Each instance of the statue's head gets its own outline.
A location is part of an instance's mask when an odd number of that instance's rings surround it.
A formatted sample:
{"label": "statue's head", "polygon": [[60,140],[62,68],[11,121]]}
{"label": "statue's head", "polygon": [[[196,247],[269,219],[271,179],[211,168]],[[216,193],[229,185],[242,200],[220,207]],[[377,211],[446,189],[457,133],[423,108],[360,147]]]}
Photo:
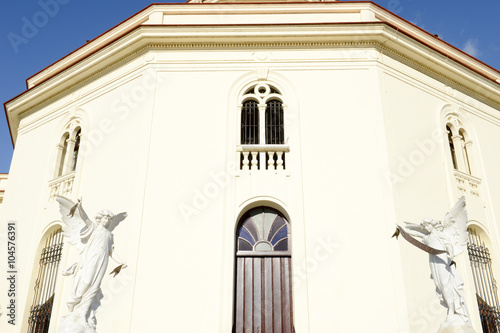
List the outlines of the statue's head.
{"label": "statue's head", "polygon": [[95,219],[98,224],[102,224],[104,227],[108,227],[107,226],[112,219],[113,219],[114,215],[111,211],[104,209],[102,210],[100,210],[95,217]]}

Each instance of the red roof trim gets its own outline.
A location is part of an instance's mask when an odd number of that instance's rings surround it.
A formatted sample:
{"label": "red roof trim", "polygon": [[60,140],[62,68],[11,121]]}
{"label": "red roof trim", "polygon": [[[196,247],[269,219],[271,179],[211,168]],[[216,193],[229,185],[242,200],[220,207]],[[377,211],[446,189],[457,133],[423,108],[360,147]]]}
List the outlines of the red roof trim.
{"label": "red roof trim", "polygon": [[[94,38],[88,42],[82,45],[76,49],[49,65],[44,68],[26,79],[26,85],[28,89],[28,80],[32,78],[60,61],[68,57],[72,54],[76,52],[90,43],[102,36],[114,29],[120,25],[138,15],[149,8],[158,4],[154,3],[153,3],[144,8],[143,9],[124,20]],[[57,74],[66,69],[67,68],[65,68],[60,71],[48,78],[50,78]],[[49,79],[46,79],[37,84],[37,85],[47,80]],[[117,38],[121,38],[124,34],[122,34]],[[125,34],[129,33],[131,31],[127,31]]]}
{"label": "red roof trim", "polygon": [[6,104],[11,100],[15,98],[16,98],[22,94],[23,94],[27,91],[24,92],[9,100],[3,103],[4,107],[4,111],[7,122],[8,128],[9,128],[9,132],[11,140],[12,146],[14,149],[14,142],[12,133],[11,126],[7,112]]}

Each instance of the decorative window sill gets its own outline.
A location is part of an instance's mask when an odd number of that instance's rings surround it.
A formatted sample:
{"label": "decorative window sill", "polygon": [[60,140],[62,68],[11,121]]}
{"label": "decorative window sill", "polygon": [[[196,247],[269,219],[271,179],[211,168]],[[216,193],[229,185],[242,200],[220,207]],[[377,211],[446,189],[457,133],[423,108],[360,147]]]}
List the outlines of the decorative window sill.
{"label": "decorative window sill", "polygon": [[455,178],[457,182],[457,187],[461,192],[465,193],[469,193],[473,196],[479,198],[480,196],[480,191],[479,187],[481,183],[481,179],[479,178],[463,172],[462,171],[454,170]]}
{"label": "decorative window sill", "polygon": [[69,197],[72,192],[75,175],[75,172],[72,172],[65,175],[57,177],[49,182],[49,190],[50,194],[49,197],[49,201],[56,197],[55,196],[59,195]]}

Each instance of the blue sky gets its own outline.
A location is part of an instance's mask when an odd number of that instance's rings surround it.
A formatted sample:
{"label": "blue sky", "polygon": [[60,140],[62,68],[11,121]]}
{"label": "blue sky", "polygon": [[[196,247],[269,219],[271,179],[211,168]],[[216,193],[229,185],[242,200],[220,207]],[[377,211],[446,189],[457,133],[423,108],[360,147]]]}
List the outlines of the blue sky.
{"label": "blue sky", "polygon": [[[26,90],[25,80],[29,77],[82,45],[150,4],[147,0],[120,1],[114,0],[18,0],[4,2],[0,14],[0,101],[3,103]],[[476,3],[459,0],[384,0],[374,2],[433,34],[438,34],[440,38],[458,48],[463,50],[496,69],[500,69],[500,29],[497,16],[500,11],[500,1],[493,0]],[[0,116],[0,173],[8,173],[13,149],[3,110]],[[34,29],[29,29],[30,23]]]}

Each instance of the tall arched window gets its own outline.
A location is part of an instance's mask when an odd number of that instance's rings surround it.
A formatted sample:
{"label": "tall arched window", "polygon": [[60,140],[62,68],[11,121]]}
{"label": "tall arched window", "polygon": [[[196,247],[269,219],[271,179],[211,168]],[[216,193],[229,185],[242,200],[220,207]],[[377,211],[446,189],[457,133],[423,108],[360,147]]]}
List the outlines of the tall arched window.
{"label": "tall arched window", "polygon": [[275,332],[290,333],[294,332],[293,319],[292,284],[290,242],[290,226],[282,214],[275,210],[267,207],[259,207],[251,210],[243,216],[237,229],[236,256],[236,274],[234,324],[234,333],[254,332],[267,333]]}
{"label": "tall arched window", "polygon": [[81,133],[81,129],[78,129],[75,140],[74,148],[72,153],[71,168],[71,172],[75,171],[78,159],[78,156],[80,147]]}
{"label": "tall arched window", "polygon": [[64,170],[65,162],[68,151],[68,143],[69,133],[64,133],[62,137],[58,146],[57,146],[59,153],[58,163],[57,168],[57,172],[56,176],[61,176],[63,175],[65,171]]}
{"label": "tall arched window", "polygon": [[457,165],[457,161],[456,156],[454,143],[452,137],[453,135],[451,130],[449,126],[446,126],[447,135],[448,139],[448,143],[450,148],[450,150],[453,166],[455,170],[458,168]]}
{"label": "tall arched window", "polygon": [[44,333],[48,332],[50,323],[55,292],[56,279],[59,273],[59,264],[61,260],[61,256],[63,245],[63,236],[62,229],[60,228],[51,233],[45,240],[44,246],[41,252],[38,267],[38,273],[34,287],[34,295],[30,311],[28,322],[28,333]]}
{"label": "tall arched window", "polygon": [[266,140],[266,144],[284,144],[284,127],[283,112],[282,101],[275,99],[271,99],[273,100],[268,101],[266,108],[266,134],[265,132]]}
{"label": "tall arched window", "polygon": [[262,82],[251,86],[246,90],[242,97],[241,107],[241,136],[239,149],[240,153],[240,167],[244,170],[281,170],[285,169],[285,153],[289,152],[289,147],[285,145],[286,140],[285,133],[285,124],[284,120],[285,112],[285,108],[283,104],[283,98],[279,90],[275,87],[267,83]]}
{"label": "tall arched window", "polygon": [[469,228],[468,252],[474,280],[478,305],[483,331],[486,333],[496,333],[500,331],[500,303],[497,294],[497,288],[496,281],[493,274],[492,261],[490,252],[484,241],[480,238],[480,231],[473,228]]}
{"label": "tall arched window", "polygon": [[241,144],[259,144],[259,115],[258,102],[254,100],[247,100],[243,102],[241,114]]}

